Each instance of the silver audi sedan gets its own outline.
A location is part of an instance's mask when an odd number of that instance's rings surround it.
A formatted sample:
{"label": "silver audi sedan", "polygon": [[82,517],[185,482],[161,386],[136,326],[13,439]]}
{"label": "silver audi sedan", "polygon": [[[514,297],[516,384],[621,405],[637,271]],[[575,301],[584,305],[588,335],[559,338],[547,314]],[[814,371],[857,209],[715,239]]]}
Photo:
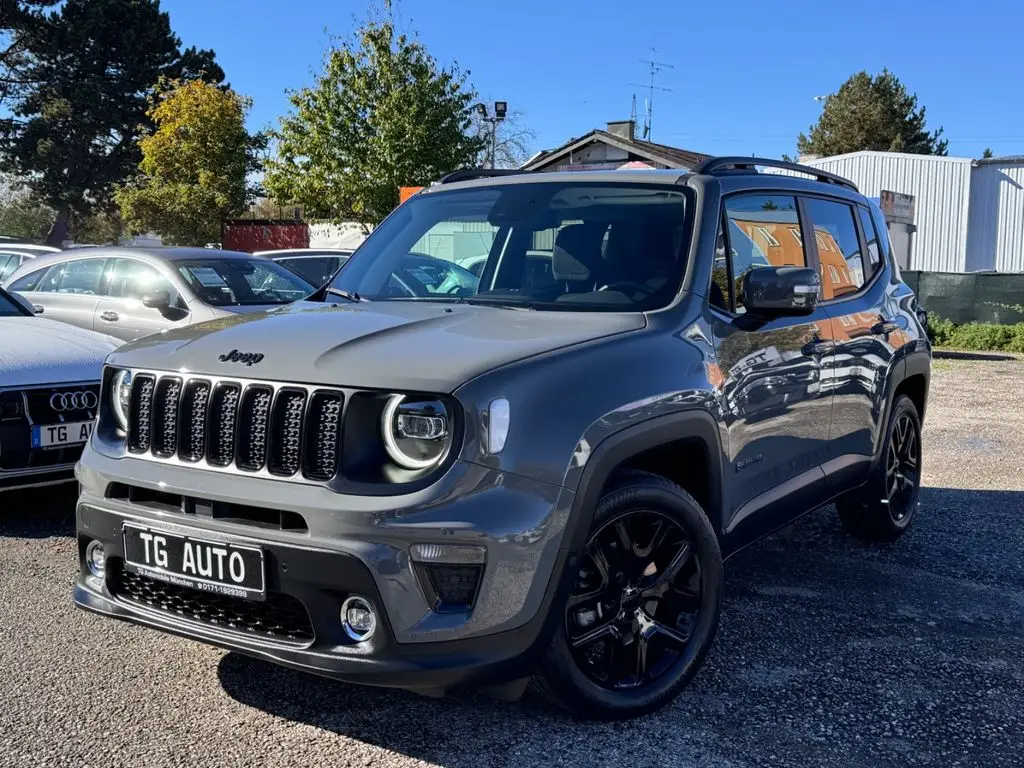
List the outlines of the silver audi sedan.
{"label": "silver audi sedan", "polygon": [[9,275],[2,286],[30,300],[37,314],[128,341],[164,330],[242,313],[264,311],[308,296],[317,288],[303,277],[265,257],[241,252],[181,247],[142,248],[92,247],[59,252],[34,258]]}

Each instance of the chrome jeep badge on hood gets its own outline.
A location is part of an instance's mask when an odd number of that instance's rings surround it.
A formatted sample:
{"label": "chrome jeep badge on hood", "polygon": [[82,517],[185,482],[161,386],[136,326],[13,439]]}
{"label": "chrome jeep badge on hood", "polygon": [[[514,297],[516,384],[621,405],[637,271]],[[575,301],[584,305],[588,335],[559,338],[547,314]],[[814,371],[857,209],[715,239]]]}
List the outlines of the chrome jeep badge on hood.
{"label": "chrome jeep badge on hood", "polygon": [[238,362],[246,364],[248,366],[258,363],[264,358],[264,354],[260,353],[242,353],[235,349],[228,353],[220,355],[218,358],[221,362]]}

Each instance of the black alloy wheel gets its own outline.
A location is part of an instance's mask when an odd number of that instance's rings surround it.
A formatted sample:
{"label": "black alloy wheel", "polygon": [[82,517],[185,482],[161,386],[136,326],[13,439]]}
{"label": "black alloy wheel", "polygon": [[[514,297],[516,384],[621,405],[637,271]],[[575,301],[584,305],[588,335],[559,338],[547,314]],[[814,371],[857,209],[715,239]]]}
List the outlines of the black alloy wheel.
{"label": "black alloy wheel", "polygon": [[656,511],[640,509],[623,513],[605,522],[590,538],[584,550],[579,576],[566,608],[566,635],[571,653],[580,670],[601,687],[613,691],[637,689],[657,681],[672,670],[683,657],[700,615],[702,604],[701,564],[698,556],[682,527],[668,516]]}
{"label": "black alloy wheel", "polygon": [[893,522],[901,523],[912,510],[920,483],[919,456],[920,443],[917,432],[917,426],[909,413],[902,411],[895,420],[887,451],[886,468],[886,494],[889,512]]}
{"label": "black alloy wheel", "polygon": [[906,395],[898,395],[892,404],[885,439],[878,458],[865,484],[837,499],[836,505],[843,527],[853,535],[870,541],[893,542],[907,531],[914,517],[920,491],[923,453],[920,418],[914,402]]}

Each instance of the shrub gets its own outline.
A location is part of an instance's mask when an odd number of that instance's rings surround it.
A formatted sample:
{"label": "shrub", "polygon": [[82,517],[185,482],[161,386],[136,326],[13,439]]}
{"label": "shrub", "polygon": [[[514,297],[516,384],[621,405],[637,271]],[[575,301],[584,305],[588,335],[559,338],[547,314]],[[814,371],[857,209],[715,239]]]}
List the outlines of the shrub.
{"label": "shrub", "polygon": [[958,325],[947,319],[931,316],[928,325],[929,336],[934,344],[939,347],[946,347],[963,350],[1024,352],[1024,322],[1013,325],[1004,325],[974,322]]}

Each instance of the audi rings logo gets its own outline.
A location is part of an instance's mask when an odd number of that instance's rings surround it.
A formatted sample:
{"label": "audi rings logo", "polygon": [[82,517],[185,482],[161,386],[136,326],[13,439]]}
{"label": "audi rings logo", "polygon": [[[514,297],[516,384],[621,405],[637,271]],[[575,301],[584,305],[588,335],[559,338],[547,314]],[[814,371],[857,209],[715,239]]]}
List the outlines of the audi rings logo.
{"label": "audi rings logo", "polygon": [[49,402],[52,409],[57,412],[63,412],[79,410],[92,410],[96,408],[98,404],[98,397],[94,392],[88,391],[77,391],[73,392],[58,392],[51,395]]}

